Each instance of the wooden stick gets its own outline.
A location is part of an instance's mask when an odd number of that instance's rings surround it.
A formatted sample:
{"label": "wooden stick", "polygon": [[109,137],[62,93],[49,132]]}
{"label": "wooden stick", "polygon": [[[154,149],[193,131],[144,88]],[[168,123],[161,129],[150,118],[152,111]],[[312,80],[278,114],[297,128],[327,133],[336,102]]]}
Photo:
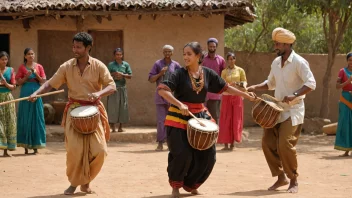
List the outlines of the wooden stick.
{"label": "wooden stick", "polygon": [[[30,97],[22,97],[24,98],[20,98],[13,100],[0,103],[0,106],[7,104],[21,101],[26,100],[30,99],[28,98]],[[64,89],[56,91],[55,91],[42,94],[36,96],[38,97],[36,98],[50,95],[61,93],[64,92]]]}
{"label": "wooden stick", "polygon": [[189,111],[189,114],[200,123],[201,126],[206,127],[206,125],[202,122],[193,114]]}

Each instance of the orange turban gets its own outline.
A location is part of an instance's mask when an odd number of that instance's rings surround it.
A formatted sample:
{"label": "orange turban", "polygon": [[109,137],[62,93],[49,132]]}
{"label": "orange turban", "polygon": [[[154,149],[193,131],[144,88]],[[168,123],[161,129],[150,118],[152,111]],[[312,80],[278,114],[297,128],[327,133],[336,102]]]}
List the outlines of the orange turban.
{"label": "orange turban", "polygon": [[290,31],[286,29],[279,27],[277,28],[275,28],[272,33],[272,40],[276,41],[280,43],[284,43],[291,44],[295,42],[296,38],[294,34]]}

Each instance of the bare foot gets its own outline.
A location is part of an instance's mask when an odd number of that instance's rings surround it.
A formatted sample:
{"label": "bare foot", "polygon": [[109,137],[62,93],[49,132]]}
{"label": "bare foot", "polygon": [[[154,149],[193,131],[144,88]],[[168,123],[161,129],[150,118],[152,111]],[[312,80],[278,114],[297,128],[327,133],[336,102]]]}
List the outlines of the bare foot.
{"label": "bare foot", "polygon": [[25,148],[25,154],[28,154],[28,150],[29,149]]}
{"label": "bare foot", "polygon": [[225,151],[231,150],[227,147],[225,147],[220,150]]}
{"label": "bare foot", "polygon": [[235,150],[235,147],[232,143],[230,146],[230,150],[232,151]]}
{"label": "bare foot", "polygon": [[291,179],[290,184],[287,191],[289,193],[298,193],[298,184],[297,179]]}
{"label": "bare foot", "polygon": [[8,151],[9,150],[5,149],[3,155],[3,157],[12,157],[12,155],[8,153]]}
{"label": "bare foot", "polygon": [[94,192],[90,189],[89,184],[90,183],[83,185],[82,184],[80,188],[81,192],[84,192],[88,194],[93,194]]}
{"label": "bare foot", "polygon": [[349,156],[349,151],[347,151],[343,154],[338,156],[341,157],[345,157]]}
{"label": "bare foot", "polygon": [[71,186],[67,188],[64,192],[65,195],[73,195],[76,189],[76,187]]}
{"label": "bare foot", "polygon": [[196,189],[195,189],[191,191],[191,194],[194,195],[200,195],[199,191]]}
{"label": "bare foot", "polygon": [[180,196],[179,189],[175,188],[173,188],[171,196],[171,198],[180,198]]}
{"label": "bare foot", "polygon": [[121,127],[120,129],[119,127],[118,132],[124,132],[124,131]]}
{"label": "bare foot", "polygon": [[160,142],[155,150],[156,151],[162,151],[163,149],[163,144],[161,143]]}
{"label": "bare foot", "polygon": [[282,175],[278,176],[278,180],[270,187],[267,189],[270,191],[276,190],[278,188],[282,186],[284,186],[288,184],[289,184],[289,182],[286,177],[285,174],[280,174]]}
{"label": "bare foot", "polygon": [[12,157],[12,155],[8,153],[5,154],[4,152],[3,157]]}
{"label": "bare foot", "polygon": [[34,154],[35,155],[39,154],[37,149],[34,149],[33,155]]}

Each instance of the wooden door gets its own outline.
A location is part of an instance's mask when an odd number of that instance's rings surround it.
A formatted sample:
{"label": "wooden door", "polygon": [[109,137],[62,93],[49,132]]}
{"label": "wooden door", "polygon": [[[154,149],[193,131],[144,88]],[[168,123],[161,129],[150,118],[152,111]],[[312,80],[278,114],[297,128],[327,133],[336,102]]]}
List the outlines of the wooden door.
{"label": "wooden door", "polygon": [[[92,57],[96,58],[101,61],[107,66],[110,62],[114,60],[114,56],[113,53],[114,49],[119,48],[123,48],[123,35],[122,31],[99,31],[91,30],[87,32],[92,35],[93,39],[93,46],[91,52]],[[101,99],[106,108],[107,106],[107,98],[105,97]]]}

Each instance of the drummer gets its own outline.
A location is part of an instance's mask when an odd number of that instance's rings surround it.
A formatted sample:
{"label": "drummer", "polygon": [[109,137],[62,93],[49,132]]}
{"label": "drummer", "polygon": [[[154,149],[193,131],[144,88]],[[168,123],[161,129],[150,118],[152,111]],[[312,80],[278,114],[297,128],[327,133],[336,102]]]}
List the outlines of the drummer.
{"label": "drummer", "polygon": [[[278,180],[267,190],[275,190],[280,187],[290,184],[287,191],[288,193],[298,193],[298,184],[297,179],[298,175],[298,167],[296,150],[295,146],[299,137],[304,119],[305,109],[303,100],[306,94],[310,92],[316,88],[316,82],[310,69],[309,64],[304,58],[294,52],[292,46],[296,39],[295,35],[291,31],[281,28],[275,28],[272,33],[272,38],[274,42],[275,50],[278,56],[273,62],[271,66],[271,70],[267,80],[264,83],[248,87],[247,91],[264,90],[275,90],[275,98],[288,104],[283,107],[284,111],[279,119],[278,124],[272,128],[268,129],[264,129],[264,134],[262,140],[262,148],[273,177],[278,177]],[[288,182],[287,176],[291,180]],[[295,105],[289,105],[291,102]]]}
{"label": "drummer", "polygon": [[234,95],[238,95],[250,100],[254,100],[255,96],[251,93],[246,93],[226,84],[226,82],[212,70],[201,66],[203,56],[200,44],[196,42],[186,44],[183,50],[183,56],[186,67],[179,69],[172,73],[169,79],[163,82],[157,87],[159,95],[161,96],[171,104],[166,117],[165,122],[167,137],[167,143],[170,151],[168,157],[168,173],[170,186],[172,187],[172,198],[180,197],[179,188],[183,187],[187,191],[193,194],[199,194],[198,190],[199,186],[203,184],[211,173],[216,160],[215,157],[216,153],[215,144],[206,150],[201,151],[192,148],[188,142],[186,129],[187,125],[187,121],[191,118],[189,111],[199,118],[203,118],[214,121],[209,113],[203,104],[205,101],[207,91],[220,94],[225,92]]}
{"label": "drummer", "polygon": [[[93,41],[92,37],[88,33],[80,32],[73,37],[73,49],[74,57],[61,65],[58,70],[51,79],[46,82],[35,92],[30,97],[31,102],[37,100],[37,95],[49,91],[53,88],[58,89],[62,84],[67,83],[69,100],[67,104],[64,112],[62,125],[65,127],[65,139],[67,154],[66,162],[67,168],[66,172],[70,185],[63,193],[69,195],[74,194],[77,186],[80,186],[81,191],[87,193],[92,193],[90,186],[90,182],[97,176],[101,169],[107,154],[107,150],[106,141],[109,141],[110,129],[106,112],[102,102],[100,100],[101,97],[109,95],[116,91],[115,83],[109,72],[108,68],[100,61],[90,56],[89,53],[92,47]],[[71,125],[70,111],[74,108],[81,105],[93,105],[98,107],[101,115],[99,125],[95,133],[88,135],[84,135],[75,131]]]}

